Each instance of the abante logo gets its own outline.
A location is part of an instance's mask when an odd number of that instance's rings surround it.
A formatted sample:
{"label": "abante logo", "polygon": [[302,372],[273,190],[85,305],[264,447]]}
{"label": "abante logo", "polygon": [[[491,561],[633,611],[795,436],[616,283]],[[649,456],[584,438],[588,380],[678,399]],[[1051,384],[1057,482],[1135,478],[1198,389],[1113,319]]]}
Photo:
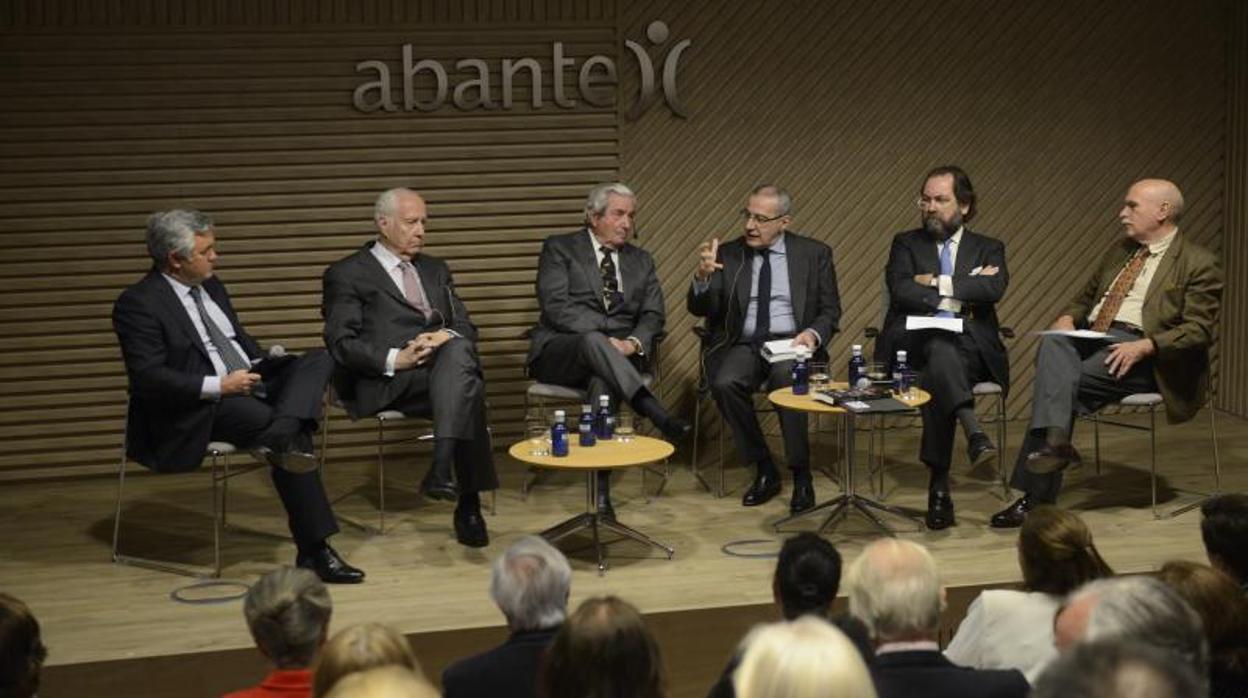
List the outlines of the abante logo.
{"label": "abante logo", "polygon": [[[563,42],[555,41],[552,45],[549,75],[545,74],[540,63],[534,58],[503,58],[494,72],[484,59],[466,58],[455,61],[453,68],[457,79],[452,88],[451,70],[435,59],[416,59],[411,43],[401,46],[401,75],[392,75],[390,67],[382,60],[365,60],[356,65],[356,72],[372,74],[373,79],[356,86],[353,95],[353,106],[361,112],[434,111],[445,107],[449,95],[451,105],[460,110],[512,108],[516,95],[513,87],[520,72],[527,73],[529,85],[526,101],[535,109],[546,108],[542,83],[550,83],[553,106],[566,109],[574,108],[580,100],[597,107],[609,107],[615,104],[618,83],[617,66],[613,58],[598,54],[590,56],[578,65],[575,57],[566,56]],[[680,40],[663,56],[661,76],[656,75],[656,64],[649,52],[651,47],[661,47],[668,42],[670,31],[663,21],[649,23],[645,33],[648,47],[631,40],[623,41],[640,72],[640,88],[625,113],[630,120],[636,120],[657,101],[656,86],[660,87],[663,99],[672,113],[681,118],[688,118],[688,112],[679,99],[677,82],[680,57],[693,43],[688,39]],[[569,70],[576,74],[575,88],[570,95],[564,80]],[[432,87],[426,99],[417,99],[418,87]],[[396,104],[395,81],[401,83],[402,101]],[[499,76],[497,86],[491,79],[492,72]]]}

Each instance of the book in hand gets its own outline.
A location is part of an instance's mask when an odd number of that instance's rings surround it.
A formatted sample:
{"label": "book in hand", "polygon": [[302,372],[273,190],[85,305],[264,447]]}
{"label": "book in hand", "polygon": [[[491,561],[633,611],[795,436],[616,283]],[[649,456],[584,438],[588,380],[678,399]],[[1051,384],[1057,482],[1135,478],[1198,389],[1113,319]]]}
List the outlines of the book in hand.
{"label": "book in hand", "polygon": [[841,407],[856,413],[874,413],[911,411],[912,407],[892,397],[892,393],[889,389],[877,386],[871,386],[841,390],[827,389],[812,391],[813,398],[819,401]]}
{"label": "book in hand", "polygon": [[790,338],[769,341],[764,343],[760,351],[762,356],[770,363],[774,363],[796,359],[797,347]]}

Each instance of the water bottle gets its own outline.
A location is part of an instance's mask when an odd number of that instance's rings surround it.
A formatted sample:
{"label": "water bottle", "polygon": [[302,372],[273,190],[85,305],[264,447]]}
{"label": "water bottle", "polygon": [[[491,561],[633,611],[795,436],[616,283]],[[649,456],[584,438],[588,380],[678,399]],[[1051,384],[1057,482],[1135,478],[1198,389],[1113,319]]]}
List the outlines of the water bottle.
{"label": "water bottle", "polygon": [[808,395],[810,386],[809,379],[808,350],[804,347],[798,347],[796,354],[796,358],[791,373],[793,394],[798,395]]}
{"label": "water bottle", "polygon": [[614,438],[614,426],[615,418],[611,411],[609,403],[610,399],[608,395],[601,395],[599,399],[600,406],[598,412],[596,422],[596,435],[599,440],[609,441]]}
{"label": "water bottle", "polygon": [[569,455],[569,445],[565,411],[561,410],[555,410],[555,422],[551,428],[551,447],[552,455],[558,457],[565,457]]}
{"label": "water bottle", "polygon": [[866,364],[861,345],[856,344],[851,346],[851,356],[848,369],[848,380],[850,388],[866,388],[870,386],[870,380],[866,373]]}
{"label": "water bottle", "polygon": [[911,377],[907,360],[907,353],[904,349],[896,352],[896,358],[892,368],[893,390],[895,394],[903,396],[908,395],[910,387]]}
{"label": "water bottle", "polygon": [[595,421],[591,404],[583,404],[581,407],[581,415],[578,426],[579,436],[579,445],[582,447],[591,447],[596,445],[596,436],[594,432]]}

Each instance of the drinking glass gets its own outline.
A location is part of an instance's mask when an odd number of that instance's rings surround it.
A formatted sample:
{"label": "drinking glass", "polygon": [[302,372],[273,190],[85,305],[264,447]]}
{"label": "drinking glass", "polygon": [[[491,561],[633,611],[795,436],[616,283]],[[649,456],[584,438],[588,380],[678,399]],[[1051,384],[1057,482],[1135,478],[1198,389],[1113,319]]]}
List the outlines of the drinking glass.
{"label": "drinking glass", "polygon": [[887,363],[876,361],[868,361],[865,366],[867,376],[873,385],[878,386],[891,384],[891,375]]}
{"label": "drinking glass", "polygon": [[535,423],[530,423],[526,428],[526,436],[529,446],[529,455],[534,456],[548,456],[551,454],[550,447],[550,440],[549,427],[539,422]]}
{"label": "drinking glass", "polygon": [[815,391],[826,390],[830,387],[831,378],[828,369],[828,364],[825,362],[815,362],[810,364],[810,376],[809,378],[811,390]]}
{"label": "drinking glass", "polygon": [[635,434],[635,419],[633,413],[622,410],[616,415],[615,429],[614,433],[616,441],[624,443],[633,442]]}

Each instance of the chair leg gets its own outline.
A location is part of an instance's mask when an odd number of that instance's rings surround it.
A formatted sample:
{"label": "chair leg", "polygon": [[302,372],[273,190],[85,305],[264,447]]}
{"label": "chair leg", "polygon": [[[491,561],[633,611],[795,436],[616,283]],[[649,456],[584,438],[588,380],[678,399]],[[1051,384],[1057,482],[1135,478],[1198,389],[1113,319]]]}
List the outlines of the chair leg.
{"label": "chair leg", "polygon": [[725,434],[726,424],[721,417],[720,424],[720,428],[718,436],[717,485],[715,496],[721,499],[725,494]]}
{"label": "chair leg", "polygon": [[695,478],[696,483],[703,484],[700,476],[698,454],[699,456],[699,444],[701,433],[701,405],[702,401],[701,397],[695,393],[695,408],[693,426],[693,441],[691,451],[690,469]]}
{"label": "chair leg", "polygon": [[1216,408],[1210,399],[1209,409],[1210,411],[1210,427],[1214,458],[1214,471],[1215,487],[1213,493],[1215,496],[1221,494],[1220,459],[1217,431],[1216,430]]}
{"label": "chair leg", "polygon": [[1097,476],[1101,474],[1100,438],[1099,431],[1099,419],[1098,414],[1094,412],[1090,416],[1093,423],[1094,445],[1094,452],[1095,468]]}
{"label": "chair leg", "polygon": [[[213,557],[214,561],[213,578],[220,578],[222,569],[222,562],[221,545],[225,523],[225,517],[226,489],[228,481],[228,456],[214,451],[211,455],[212,459],[212,496],[213,526]],[[224,477],[221,472],[219,461],[224,463]]]}
{"label": "chair leg", "polygon": [[1157,448],[1156,439],[1156,407],[1152,406],[1149,410],[1150,467],[1151,493],[1153,514],[1155,519],[1160,519],[1162,518],[1157,509],[1157,490],[1156,457]]}
{"label": "chair leg", "polygon": [[385,437],[385,420],[380,417],[377,418],[378,430],[378,438],[377,442],[378,456],[378,490],[379,512],[379,533],[385,535],[385,517],[386,513],[385,494],[385,461],[384,457]]}
{"label": "chair leg", "polygon": [[1009,502],[1011,494],[1005,465],[1007,449],[1006,438],[1006,414],[1005,393],[999,393],[997,402],[998,406],[997,425],[998,467],[1004,500]]}
{"label": "chair leg", "polygon": [[121,522],[127,459],[126,452],[125,437],[123,436],[122,454],[120,459],[116,508],[114,522],[112,549],[112,558],[113,562],[119,562],[119,537]]}

